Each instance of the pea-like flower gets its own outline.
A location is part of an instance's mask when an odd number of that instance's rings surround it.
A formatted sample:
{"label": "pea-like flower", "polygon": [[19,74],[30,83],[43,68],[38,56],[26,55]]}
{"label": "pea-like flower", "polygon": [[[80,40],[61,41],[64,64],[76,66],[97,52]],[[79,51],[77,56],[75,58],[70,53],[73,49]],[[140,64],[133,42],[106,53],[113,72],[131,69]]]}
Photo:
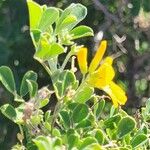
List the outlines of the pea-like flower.
{"label": "pea-like flower", "polygon": [[111,98],[115,107],[118,107],[118,105],[123,105],[126,103],[127,99],[126,94],[122,88],[115,83],[114,83],[113,79],[115,75],[115,72],[112,66],[113,60],[113,58],[111,57],[106,57],[103,62],[102,59],[102,58],[106,50],[107,45],[107,41],[103,40],[105,41],[102,41],[94,57],[91,62],[89,67],[88,68],[87,57],[87,48],[84,47],[79,50],[77,54],[77,58],[80,70],[83,75],[87,74],[85,81],[88,85],[93,87],[98,88],[106,92]]}

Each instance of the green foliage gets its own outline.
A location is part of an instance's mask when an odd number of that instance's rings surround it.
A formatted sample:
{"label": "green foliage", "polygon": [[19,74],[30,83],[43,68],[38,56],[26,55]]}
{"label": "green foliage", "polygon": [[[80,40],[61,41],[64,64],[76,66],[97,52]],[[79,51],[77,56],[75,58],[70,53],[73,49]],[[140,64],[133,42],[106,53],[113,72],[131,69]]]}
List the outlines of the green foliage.
{"label": "green foliage", "polygon": [[[24,76],[22,80],[20,90],[20,94],[21,96],[25,96],[29,91],[33,93],[33,90],[35,91],[35,90],[38,88],[34,86],[36,86],[35,83],[36,85],[35,81],[37,80],[37,74],[36,73],[32,71],[28,71]],[[35,88],[36,88],[36,89],[32,89]]]}
{"label": "green foliage", "polygon": [[72,35],[72,39],[76,39],[87,36],[93,36],[93,31],[91,30],[92,29],[86,26],[82,26],[84,25],[77,27],[73,29],[70,33]]}
{"label": "green foliage", "polygon": [[[72,4],[67,8],[64,11],[56,8],[52,7],[41,6],[34,2],[29,0],[28,3],[30,15],[30,24],[31,36],[36,49],[35,57],[43,61],[48,60],[51,58],[58,56],[60,54],[65,52],[65,48],[61,45],[71,45],[75,42],[71,41],[74,39],[83,37],[88,36],[93,36],[93,32],[91,28],[85,26],[81,26],[74,28],[78,23],[84,19],[87,13],[87,8],[80,4]],[[34,16],[35,11],[36,12],[37,12],[36,16]],[[52,25],[54,25],[55,23],[55,27],[53,29]],[[58,43],[56,42],[59,41]]]}
{"label": "green foliage", "polygon": [[118,134],[119,138],[121,138],[127,134],[128,134],[132,131],[133,131],[136,125],[136,124],[135,120],[130,117],[126,117],[122,118],[118,125]]}
{"label": "green foliage", "polygon": [[[142,108],[142,113],[140,118],[134,118],[129,115],[120,108],[116,108],[113,106],[108,106],[106,100],[107,96],[99,96],[94,92],[94,88],[89,86],[86,82],[86,75],[83,77],[81,82],[76,79],[74,61],[72,60],[70,69],[64,69],[72,56],[76,54],[81,46],[74,42],[74,39],[82,38],[88,36],[93,36],[93,32],[91,28],[81,25],[75,28],[75,26],[84,19],[87,14],[87,10],[86,7],[80,4],[72,4],[64,10],[53,7],[42,6],[30,0],[27,0],[30,19],[30,32],[36,50],[34,58],[40,62],[51,78],[53,87],[53,91],[49,90],[48,87],[44,87],[38,90],[37,75],[34,71],[28,71],[24,76],[21,83],[19,92],[16,91],[15,82],[12,71],[7,67],[4,66],[0,67],[0,80],[6,89],[15,96],[14,101],[19,101],[15,105],[7,104],[2,105],[0,109],[3,115],[15,123],[19,126],[19,132],[17,136],[19,143],[15,145],[12,149],[19,149],[19,148],[32,150],[36,149],[43,150],[60,150],[65,149],[72,150],[87,150],[89,149],[94,150],[117,149],[121,150],[136,149],[148,149],[150,142],[148,136],[150,133],[149,124],[148,124],[150,112],[150,100],[147,99],[146,106]],[[49,102],[52,99],[51,94],[55,94],[57,101],[55,108],[52,110],[43,111],[43,106],[48,106]],[[59,61],[58,57],[64,53],[68,53],[62,64]]]}
{"label": "green foliage", "polygon": [[50,45],[49,44],[46,40],[46,42],[42,41],[44,42],[41,41],[41,44],[39,50],[35,53],[35,57],[37,57],[43,60],[49,60],[49,59],[58,55],[64,52],[64,49],[60,44],[54,43]]}
{"label": "green foliage", "polygon": [[76,102],[84,103],[90,99],[93,94],[94,90],[92,87],[85,86],[84,88],[83,86],[83,88],[79,90],[78,94],[76,94],[74,98]]}
{"label": "green foliage", "polygon": [[80,104],[76,106],[73,111],[72,118],[75,124],[76,123],[77,123],[81,121],[87,117],[88,113],[88,109],[87,105],[83,104]]}
{"label": "green foliage", "polygon": [[1,66],[3,67],[0,67],[0,80],[7,90],[13,94],[17,93],[16,92],[16,88],[14,79],[12,71],[10,70],[11,69],[5,66]]}
{"label": "green foliage", "polygon": [[133,138],[131,142],[132,147],[135,148],[140,147],[138,146],[142,145],[147,142],[148,139],[146,135],[144,134],[139,134],[134,137]]}
{"label": "green foliage", "polygon": [[73,72],[68,70],[66,70],[62,72],[58,72],[56,77],[54,73],[54,77],[52,78],[53,80],[54,85],[57,90],[57,93],[56,94],[60,97],[61,97],[68,93],[68,95],[70,91],[71,93],[71,90],[74,90],[78,87],[76,87],[78,82],[77,81],[75,76]]}
{"label": "green foliage", "polygon": [[16,112],[14,108],[14,107],[9,104],[6,104],[2,106],[1,105],[0,109],[3,114],[8,118],[13,121],[16,120],[17,113]]}

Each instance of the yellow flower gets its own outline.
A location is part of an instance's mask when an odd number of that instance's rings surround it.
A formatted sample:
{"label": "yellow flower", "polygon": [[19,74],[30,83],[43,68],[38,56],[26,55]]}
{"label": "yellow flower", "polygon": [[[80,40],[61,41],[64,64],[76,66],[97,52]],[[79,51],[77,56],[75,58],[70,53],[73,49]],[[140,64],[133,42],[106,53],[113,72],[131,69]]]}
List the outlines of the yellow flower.
{"label": "yellow flower", "polygon": [[90,62],[89,71],[91,74],[94,70],[95,72],[95,70],[98,66],[106,50],[107,45],[107,41],[103,40],[105,41],[102,41],[93,59],[91,63]]}
{"label": "yellow flower", "polygon": [[79,68],[80,68],[82,74],[86,74],[87,72],[87,67],[88,69],[87,62],[87,48],[81,48],[77,54],[77,58],[78,62],[82,62],[77,64],[79,64]]}
{"label": "yellow flower", "polygon": [[78,53],[77,56],[79,66],[82,73],[85,74],[89,72],[89,73],[87,76],[86,81],[89,85],[93,87],[98,88],[104,91],[110,96],[115,107],[118,107],[118,105],[123,105],[126,103],[127,99],[125,92],[119,86],[113,82],[113,79],[115,75],[115,72],[112,66],[113,60],[114,59],[110,57],[106,57],[100,66],[99,65],[105,52],[107,43],[106,41],[102,41],[92,61],[91,62],[89,69],[88,70],[87,61],[87,48],[81,48]]}
{"label": "yellow flower", "polygon": [[112,81],[108,84],[110,85],[106,85],[106,86],[102,88],[111,98],[115,107],[118,107],[118,105],[124,105],[126,103],[127,99],[126,94],[121,88],[122,87],[120,87]]}

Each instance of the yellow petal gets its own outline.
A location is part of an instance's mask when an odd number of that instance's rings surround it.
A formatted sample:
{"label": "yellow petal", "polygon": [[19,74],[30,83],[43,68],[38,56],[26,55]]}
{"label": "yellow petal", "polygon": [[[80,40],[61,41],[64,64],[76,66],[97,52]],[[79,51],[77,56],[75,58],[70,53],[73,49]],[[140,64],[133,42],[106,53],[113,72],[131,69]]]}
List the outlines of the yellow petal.
{"label": "yellow petal", "polygon": [[80,69],[82,74],[86,74],[87,72],[87,67],[88,69],[87,64],[87,48],[83,47],[82,49],[81,47],[77,54],[77,58],[79,66]]}
{"label": "yellow petal", "polygon": [[108,85],[112,80],[114,78],[115,74],[114,70],[112,66],[107,64],[108,63],[105,63],[101,65],[98,69],[98,70],[91,74],[90,74],[87,82],[92,86],[97,88],[101,88]]}
{"label": "yellow petal", "polygon": [[118,102],[120,105],[124,105],[126,103],[127,99],[127,97],[125,91],[119,86],[112,81],[111,83],[110,81],[110,87],[112,91],[118,100]]}
{"label": "yellow petal", "polygon": [[107,45],[107,41],[103,40],[105,41],[102,41],[93,59],[91,62],[89,69],[90,74],[91,73],[95,71],[95,70],[98,66],[106,50]]}
{"label": "yellow petal", "polygon": [[112,81],[111,81],[109,85],[105,87],[102,88],[102,90],[104,90],[111,98],[115,107],[118,107],[118,105],[124,105],[126,103],[127,99],[125,92],[123,91],[121,87],[120,87]]}
{"label": "yellow petal", "polygon": [[103,64],[105,64],[112,65],[113,61],[113,58],[108,56],[108,57],[105,58]]}

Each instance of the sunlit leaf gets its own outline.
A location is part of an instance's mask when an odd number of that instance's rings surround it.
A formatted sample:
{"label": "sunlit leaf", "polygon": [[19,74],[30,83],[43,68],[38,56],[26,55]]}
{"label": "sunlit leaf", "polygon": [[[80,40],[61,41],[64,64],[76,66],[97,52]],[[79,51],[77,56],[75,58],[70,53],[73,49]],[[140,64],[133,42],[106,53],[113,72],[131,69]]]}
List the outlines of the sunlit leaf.
{"label": "sunlit leaf", "polygon": [[16,87],[14,77],[12,72],[10,68],[6,66],[1,66],[0,69],[0,80],[6,89],[13,94],[17,93],[16,92]]}

